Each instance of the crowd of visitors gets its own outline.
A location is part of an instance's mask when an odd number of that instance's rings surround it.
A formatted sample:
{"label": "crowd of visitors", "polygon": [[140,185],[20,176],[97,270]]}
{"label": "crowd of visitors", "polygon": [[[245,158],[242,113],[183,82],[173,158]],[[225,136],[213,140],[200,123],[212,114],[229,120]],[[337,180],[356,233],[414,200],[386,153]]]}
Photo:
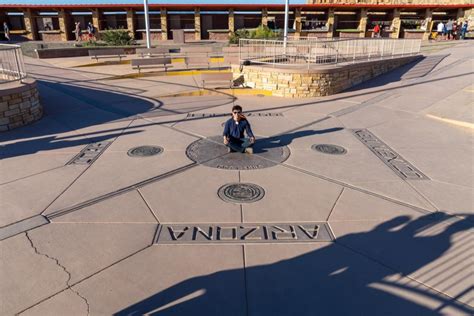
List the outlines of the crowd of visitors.
{"label": "crowd of visitors", "polygon": [[[92,23],[90,21],[87,25],[87,39],[90,41],[94,40],[95,38],[96,29]],[[76,42],[81,41],[83,40],[82,35],[82,27],[80,22],[76,22],[75,25],[74,34],[75,32],[75,38]]]}
{"label": "crowd of visitors", "polygon": [[439,22],[437,26],[437,35],[436,40],[454,40],[465,39],[468,28],[468,21],[461,22],[457,22],[453,20],[449,20],[445,23]]}

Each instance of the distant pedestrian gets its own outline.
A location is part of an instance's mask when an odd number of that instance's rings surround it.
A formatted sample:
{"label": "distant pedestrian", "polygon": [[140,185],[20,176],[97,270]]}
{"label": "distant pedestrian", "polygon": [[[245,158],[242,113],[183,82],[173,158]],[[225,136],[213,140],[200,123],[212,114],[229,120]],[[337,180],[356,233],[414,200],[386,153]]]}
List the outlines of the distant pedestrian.
{"label": "distant pedestrian", "polygon": [[87,28],[87,29],[89,40],[90,41],[95,38],[95,31],[96,33],[94,25],[90,22],[89,21]]}
{"label": "distant pedestrian", "polygon": [[446,27],[447,39],[450,40],[452,35],[453,29],[453,21],[451,19],[446,23]]}
{"label": "distant pedestrian", "polygon": [[452,32],[452,36],[453,40],[459,39],[458,38],[458,26],[456,21],[454,21],[453,24]]}
{"label": "distant pedestrian", "polygon": [[381,37],[381,28],[379,24],[376,24],[373,30],[373,33],[374,37],[378,38]]}
{"label": "distant pedestrian", "polygon": [[10,30],[8,25],[7,22],[4,22],[3,25],[4,35],[7,41],[10,41]]}
{"label": "distant pedestrian", "polygon": [[466,21],[464,21],[461,28],[461,39],[463,39],[464,41],[465,37],[465,36],[467,32],[468,26],[468,22]]}
{"label": "distant pedestrian", "polygon": [[445,26],[443,22],[442,21],[438,23],[437,28],[437,37],[438,39],[442,39],[443,38]]}
{"label": "distant pedestrian", "polygon": [[82,29],[81,31],[81,26],[80,22],[76,22],[75,25],[75,38],[77,42],[80,41],[81,41],[81,35]]}

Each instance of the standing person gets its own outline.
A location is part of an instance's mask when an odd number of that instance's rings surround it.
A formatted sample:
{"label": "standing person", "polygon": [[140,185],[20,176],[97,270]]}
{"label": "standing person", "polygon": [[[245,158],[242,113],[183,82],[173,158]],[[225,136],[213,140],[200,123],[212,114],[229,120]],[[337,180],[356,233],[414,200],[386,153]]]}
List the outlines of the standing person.
{"label": "standing person", "polygon": [[10,30],[8,25],[7,22],[4,22],[3,25],[4,35],[7,41],[10,41]]}
{"label": "standing person", "polygon": [[453,23],[452,34],[453,41],[454,40],[459,39],[457,38],[458,34],[458,30],[457,23],[455,20]]}
{"label": "standing person", "polygon": [[376,24],[373,30],[374,37],[378,38],[380,37],[381,29],[380,25],[378,24]]}
{"label": "standing person", "polygon": [[437,37],[438,39],[442,39],[445,26],[443,22],[442,21],[438,23],[437,28]]}
{"label": "standing person", "polygon": [[89,41],[92,41],[93,38],[95,38],[95,28],[93,24],[91,23],[93,22],[89,22],[87,28],[89,39]]}
{"label": "standing person", "polygon": [[447,39],[449,40],[451,39],[453,28],[453,21],[451,19],[446,23],[446,27]]}
{"label": "standing person", "polygon": [[[239,104],[232,107],[232,117],[225,124],[223,135],[223,141],[225,145],[229,147],[229,152],[236,152],[252,154],[254,149],[252,147],[255,142],[255,137],[251,129],[250,123],[242,113],[242,108]],[[248,138],[244,138],[244,132],[247,134]]]}
{"label": "standing person", "polygon": [[75,34],[76,42],[81,41],[81,30],[82,32],[80,22],[76,22],[75,25],[75,32],[74,30]]}
{"label": "standing person", "polygon": [[468,22],[466,21],[464,21],[461,28],[461,39],[463,39],[464,41],[465,37],[465,36],[467,32],[468,26]]}

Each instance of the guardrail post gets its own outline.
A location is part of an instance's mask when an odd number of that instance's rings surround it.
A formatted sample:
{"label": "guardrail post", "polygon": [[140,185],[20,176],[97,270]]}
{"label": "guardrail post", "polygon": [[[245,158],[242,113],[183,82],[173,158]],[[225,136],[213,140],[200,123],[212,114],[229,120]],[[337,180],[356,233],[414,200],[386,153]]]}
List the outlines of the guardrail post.
{"label": "guardrail post", "polygon": [[382,39],[382,44],[381,55],[381,59],[383,59],[384,53],[384,46],[385,40]]}
{"label": "guardrail post", "polygon": [[[353,55],[353,63],[355,63],[356,52],[355,45],[353,45],[354,50]],[[356,44],[356,42],[353,43]]]}
{"label": "guardrail post", "polygon": [[20,70],[20,66],[17,53],[17,49],[13,49],[14,54],[15,58],[16,65],[17,69],[17,75],[20,80],[20,82],[22,82],[22,78]]}

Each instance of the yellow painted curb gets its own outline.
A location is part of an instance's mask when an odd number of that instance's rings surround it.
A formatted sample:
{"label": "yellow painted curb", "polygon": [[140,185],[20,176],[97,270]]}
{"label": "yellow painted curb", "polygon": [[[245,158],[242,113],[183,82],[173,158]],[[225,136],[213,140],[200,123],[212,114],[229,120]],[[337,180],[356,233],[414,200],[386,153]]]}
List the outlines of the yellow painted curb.
{"label": "yellow painted curb", "polygon": [[472,123],[456,120],[444,118],[428,114],[426,116],[433,119],[441,121],[447,123],[462,127],[467,128],[474,130],[474,124]]}
{"label": "yellow painted curb", "polygon": [[74,66],[71,68],[93,67],[98,66],[103,66],[118,65],[122,65],[129,64],[132,62],[129,60],[121,60],[120,62],[116,61],[109,61],[97,62],[81,65]]}
{"label": "yellow painted curb", "polygon": [[[72,68],[92,67],[101,66],[106,66],[124,64],[130,64],[132,60],[123,60],[119,62],[109,60],[111,61],[106,61],[90,63],[81,65],[73,66]],[[224,62],[224,58],[220,57],[211,57],[210,60],[211,63],[222,63]],[[171,61],[173,63],[183,63],[185,62],[184,58],[172,58]]]}
{"label": "yellow painted curb", "polygon": [[165,73],[168,76],[172,76],[183,75],[187,76],[192,75],[198,75],[204,73],[226,73],[230,71],[227,69],[223,70],[193,70],[173,71],[169,71]]}
{"label": "yellow painted curb", "polygon": [[237,88],[235,89],[203,89],[191,91],[177,93],[165,95],[160,95],[160,97],[176,97],[195,96],[199,96],[220,95],[225,94],[235,96],[240,95],[244,95],[257,96],[255,95],[264,96],[273,96],[271,91],[256,89],[247,89]]}
{"label": "yellow painted curb", "polygon": [[229,72],[228,68],[223,70],[192,70],[174,71],[170,71],[166,72],[162,71],[158,72],[149,72],[133,73],[121,75],[112,76],[110,79],[112,80],[121,79],[140,78],[144,77],[165,76],[181,76],[179,75],[185,76],[198,75],[204,73],[222,73]]}

